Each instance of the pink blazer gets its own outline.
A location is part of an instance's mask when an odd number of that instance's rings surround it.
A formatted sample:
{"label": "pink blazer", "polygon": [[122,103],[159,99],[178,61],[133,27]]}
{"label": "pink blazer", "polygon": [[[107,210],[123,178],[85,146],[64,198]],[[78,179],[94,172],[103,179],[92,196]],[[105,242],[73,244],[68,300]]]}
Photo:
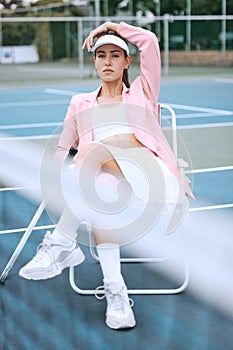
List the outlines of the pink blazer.
{"label": "pink blazer", "polygon": [[[123,86],[122,98],[123,102],[129,106],[126,111],[129,123],[134,134],[139,141],[154,152],[157,156],[161,158],[178,180],[180,177],[177,162],[160,126],[156,120],[155,113],[160,87],[161,66],[160,59],[160,51],[157,38],[153,33],[144,29],[121,22],[118,27],[118,34],[134,45],[138,47],[140,54],[140,75],[133,82],[129,88]],[[95,104],[101,85],[98,89],[90,93],[75,95],[72,98],[66,116],[63,127],[63,131],[60,137],[56,150],[57,155],[61,152],[68,151],[71,146],[80,148],[94,140],[94,137],[91,122],[91,111]],[[192,196],[190,189],[187,186],[186,193]]]}

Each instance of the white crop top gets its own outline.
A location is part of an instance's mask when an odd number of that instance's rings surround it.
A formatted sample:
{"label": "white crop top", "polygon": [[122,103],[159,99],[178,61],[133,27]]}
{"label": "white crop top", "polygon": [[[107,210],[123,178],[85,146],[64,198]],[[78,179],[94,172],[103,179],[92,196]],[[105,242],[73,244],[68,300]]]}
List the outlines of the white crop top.
{"label": "white crop top", "polygon": [[115,103],[101,106],[96,103],[93,112],[92,117],[92,121],[94,136],[94,141],[100,141],[106,138],[117,135],[122,134],[132,134],[132,131],[128,122],[127,117],[125,113],[123,103]]}

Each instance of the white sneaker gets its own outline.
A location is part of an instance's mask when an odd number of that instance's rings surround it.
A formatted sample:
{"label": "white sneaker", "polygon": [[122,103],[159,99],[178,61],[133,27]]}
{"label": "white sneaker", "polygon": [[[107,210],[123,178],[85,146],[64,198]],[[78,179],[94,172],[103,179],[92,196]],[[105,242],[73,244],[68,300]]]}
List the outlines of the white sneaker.
{"label": "white sneaker", "polygon": [[[104,287],[105,295],[107,302],[106,318],[106,322],[107,326],[113,329],[120,329],[133,328],[136,323],[132,309],[133,304],[133,300],[128,297],[127,289],[123,281],[108,281],[104,280]],[[103,297],[98,297],[98,287],[96,293],[97,298],[102,299]]]}
{"label": "white sneaker", "polygon": [[61,273],[63,269],[71,266],[75,266],[80,264],[86,259],[83,253],[76,243],[71,241],[69,245],[62,244],[54,238],[52,234],[48,230],[42,243],[38,246],[36,255],[30,262],[20,269],[19,274],[22,277],[26,279],[41,280],[51,278]]}

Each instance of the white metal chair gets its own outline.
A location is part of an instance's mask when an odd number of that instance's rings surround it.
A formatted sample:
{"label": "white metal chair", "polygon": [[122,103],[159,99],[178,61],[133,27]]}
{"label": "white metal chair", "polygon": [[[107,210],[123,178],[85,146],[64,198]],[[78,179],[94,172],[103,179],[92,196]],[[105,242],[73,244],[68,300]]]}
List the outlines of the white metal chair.
{"label": "white metal chair", "polygon": [[[46,204],[43,201],[38,208],[35,214],[16,248],[3,271],[0,277],[0,282],[4,282],[17,259],[30,236],[33,231],[34,230],[39,219],[45,209]],[[184,267],[184,278],[183,282],[180,287],[176,288],[166,289],[128,289],[129,294],[174,294],[179,293],[185,290],[188,285],[189,281],[189,275],[188,266],[185,262]],[[170,113],[172,122],[172,145],[175,157],[178,159],[177,142],[177,136],[176,117],[175,112],[169,105],[161,103],[157,105],[157,112],[158,120],[161,124],[161,109],[167,110]],[[75,277],[74,268],[70,266],[69,273],[69,282],[74,291],[81,294],[87,295],[91,295],[96,293],[96,289],[80,289],[75,282]],[[164,257],[150,258],[146,257],[144,258],[122,258],[120,262],[127,263],[154,263],[163,262],[168,258]],[[90,252],[95,261],[99,262],[99,259],[92,244],[90,244]],[[184,168],[188,165],[183,161],[179,160],[181,175],[183,179],[184,176]],[[99,289],[98,294],[102,294],[105,292],[100,290]],[[90,234],[90,241],[92,238]]]}
{"label": "white metal chair", "polygon": [[[178,162],[181,174],[182,179],[181,184],[183,187],[182,191],[184,192],[184,170],[188,164],[182,159],[178,159],[178,149],[177,134],[176,115],[174,110],[170,106],[166,104],[161,103],[157,105],[157,115],[160,125],[162,121],[161,110],[167,110],[170,114],[172,123],[172,146],[174,155]],[[189,281],[189,271],[187,261],[184,260],[184,276],[182,284],[178,287],[174,288],[156,288],[132,289],[128,289],[128,294],[176,294],[180,293],[186,289],[188,285]],[[83,289],[79,287],[75,281],[76,277],[75,276],[75,268],[70,266],[69,273],[69,281],[71,286],[75,292],[85,295],[104,294],[104,290],[88,289]],[[159,263],[167,261],[167,257],[146,257],[144,258],[121,258],[121,263]],[[93,258],[96,262],[100,262],[98,256],[94,247],[91,243],[93,240],[91,233],[89,233],[90,243],[90,253]]]}

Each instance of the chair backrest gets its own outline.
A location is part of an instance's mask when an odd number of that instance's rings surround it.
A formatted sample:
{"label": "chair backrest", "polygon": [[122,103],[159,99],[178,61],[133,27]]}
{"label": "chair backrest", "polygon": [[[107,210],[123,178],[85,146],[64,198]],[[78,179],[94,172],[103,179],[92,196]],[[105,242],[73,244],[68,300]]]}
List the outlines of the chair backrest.
{"label": "chair backrest", "polygon": [[172,139],[172,146],[174,155],[177,160],[178,160],[178,155],[177,136],[177,129],[176,118],[176,114],[173,108],[167,104],[162,103],[158,103],[157,105],[156,103],[156,113],[158,122],[161,126],[162,122],[162,110],[166,110],[170,113],[171,117]]}

